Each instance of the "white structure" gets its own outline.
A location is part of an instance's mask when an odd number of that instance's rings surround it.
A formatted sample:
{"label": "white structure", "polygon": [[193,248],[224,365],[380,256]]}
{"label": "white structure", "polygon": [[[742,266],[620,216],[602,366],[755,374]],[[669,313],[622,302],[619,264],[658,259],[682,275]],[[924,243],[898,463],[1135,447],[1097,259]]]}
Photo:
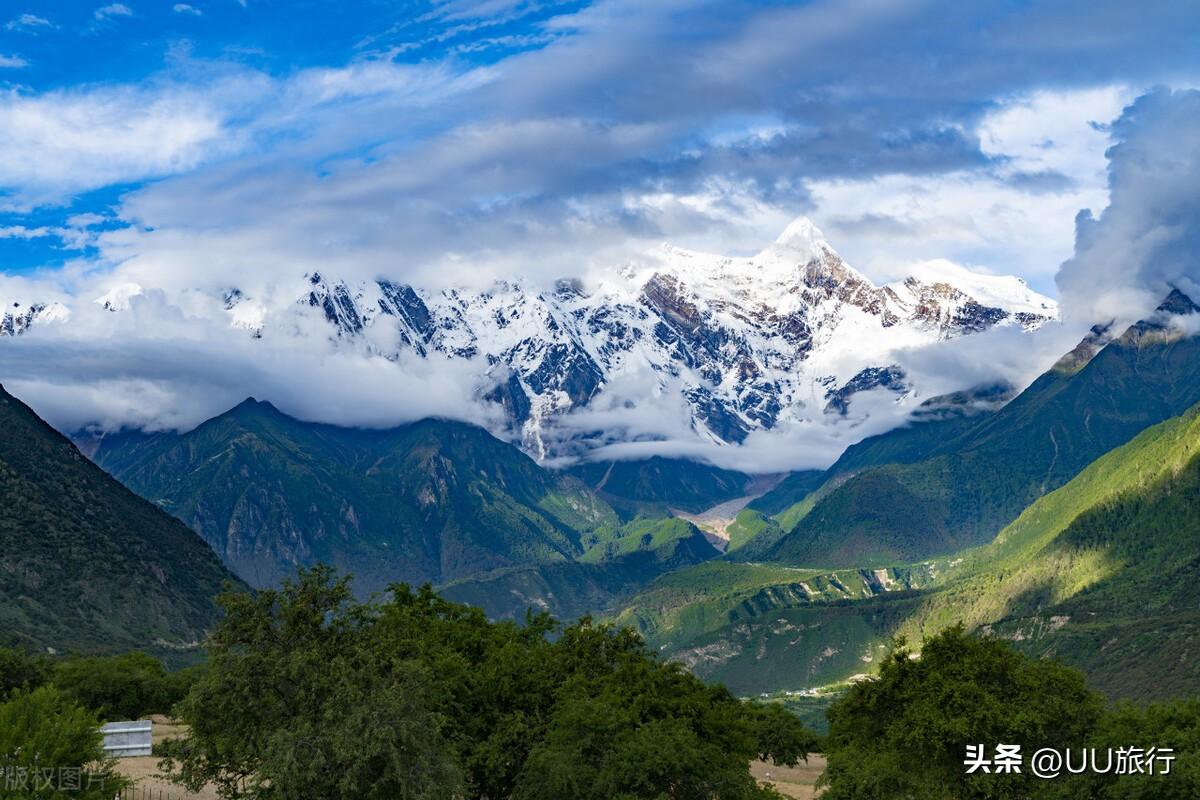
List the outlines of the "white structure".
{"label": "white structure", "polygon": [[103,725],[100,730],[103,735],[102,749],[106,755],[117,758],[152,755],[152,720],[141,720],[140,721],[116,722]]}

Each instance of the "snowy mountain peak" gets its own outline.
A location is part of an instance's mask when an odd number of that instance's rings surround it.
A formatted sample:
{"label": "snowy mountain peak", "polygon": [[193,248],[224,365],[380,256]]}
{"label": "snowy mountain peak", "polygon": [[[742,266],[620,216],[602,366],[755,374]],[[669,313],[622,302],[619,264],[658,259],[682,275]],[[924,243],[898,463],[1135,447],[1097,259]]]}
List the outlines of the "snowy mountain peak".
{"label": "snowy mountain peak", "polygon": [[35,325],[66,322],[70,316],[70,311],[66,306],[59,302],[25,304],[19,301],[6,303],[0,316],[0,335],[17,336],[26,332]]}
{"label": "snowy mountain peak", "polygon": [[143,287],[135,283],[125,283],[116,286],[94,300],[96,304],[101,305],[104,309],[115,312],[128,310],[133,299],[144,294]]}
{"label": "snowy mountain peak", "polygon": [[785,229],[775,240],[776,245],[811,253],[816,251],[819,246],[827,243],[821,230],[807,217],[801,216],[788,225]]}
{"label": "snowy mountain peak", "polygon": [[[555,457],[646,436],[638,421],[645,415],[681,414],[678,429],[690,429],[699,440],[719,444],[740,443],[756,431],[857,419],[879,404],[859,402],[864,392],[901,402],[922,390],[903,368],[903,352],[1003,325],[1031,330],[1056,314],[1055,305],[1016,279],[936,265],[896,283],[878,287],[844,261],[809,220],[800,217],[763,251],[747,259],[661,246],[636,263],[592,281],[565,280],[548,287],[520,279],[501,280],[485,291],[463,289],[430,290],[391,280],[348,281],[324,272],[297,276],[294,284],[274,285],[257,294],[243,287],[212,290],[209,313],[198,310],[195,289],[188,296],[189,318],[212,320],[269,342],[318,335],[338,349],[380,356],[401,366],[412,358],[450,362],[477,373],[478,400],[503,412],[510,433],[536,457]],[[124,283],[95,301],[112,312],[125,311],[143,287]],[[13,320],[0,334],[19,332],[29,324]]]}

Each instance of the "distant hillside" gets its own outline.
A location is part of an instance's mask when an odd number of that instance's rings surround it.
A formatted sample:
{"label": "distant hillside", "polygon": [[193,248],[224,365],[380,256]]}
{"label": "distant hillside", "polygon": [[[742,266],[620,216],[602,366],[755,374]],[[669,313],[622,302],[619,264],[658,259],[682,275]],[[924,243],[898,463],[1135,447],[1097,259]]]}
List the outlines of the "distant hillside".
{"label": "distant hillside", "polygon": [[485,608],[492,616],[520,619],[528,609],[550,611],[560,618],[570,620],[585,614],[594,614],[616,609],[621,601],[664,574],[715,558],[720,553],[703,533],[692,524],[680,519],[636,520],[622,527],[612,539],[595,544],[577,562],[561,562],[510,568],[458,581],[442,587],[442,593],[448,598]]}
{"label": "distant hillside", "polygon": [[184,434],[165,433],[149,437],[117,438],[111,447],[102,441],[94,458],[129,487],[177,516],[202,535],[237,574],[256,587],[272,586],[301,564],[330,563],[354,573],[359,592],[377,591],[396,581],[441,583],[505,567],[571,560],[585,550],[584,532],[616,529],[619,523],[611,508],[577,482],[548,473],[516,448],[469,424],[431,419],[387,430],[359,430],[303,422],[287,416],[268,403],[250,400]]}
{"label": "distant hillside", "polygon": [[0,387],[0,609],[0,643],[61,651],[95,652],[143,649],[180,656],[195,650],[219,614],[213,598],[232,577],[209,547],[186,526],[129,491],[90,462],[66,439],[41,420],[26,406]]}
{"label": "distant hillside", "polygon": [[567,470],[618,507],[648,505],[697,513],[723,502],[744,496],[752,479],[744,473],[719,468],[693,461],[656,456],[647,459],[626,461],[590,462],[571,467]]}
{"label": "distant hillside", "polygon": [[[236,573],[255,586],[272,586],[302,564],[329,563],[354,574],[356,591],[365,594],[398,582],[443,584],[450,596],[476,603],[495,616],[521,616],[527,608],[546,609],[565,619],[602,609],[669,570],[719,555],[699,530],[659,509],[658,517],[638,517],[639,502],[617,512],[603,497],[573,476],[544,469],[515,447],[474,426],[434,418],[387,430],[350,429],[298,421],[265,402],[250,400],[184,434],[121,434],[101,440],[93,457],[126,484],[199,531]],[[740,491],[746,477],[698,465],[693,469],[666,460],[617,471],[622,480],[648,475],[661,500],[667,487],[687,486],[693,498],[727,485]]]}
{"label": "distant hillside", "polygon": [[906,425],[867,438],[847,448],[833,465],[824,471],[812,470],[792,472],[771,490],[750,502],[728,529],[730,535],[729,558],[741,561],[758,561],[772,558],[773,548],[821,499],[858,474],[872,468],[892,464],[907,464],[925,459],[945,444],[978,424],[1011,396],[1011,388],[1004,385],[986,385],[972,389],[935,397],[923,402]]}
{"label": "distant hillside", "polygon": [[802,505],[778,514],[784,534],[761,556],[794,564],[823,567],[895,563],[930,557],[985,543],[1032,502],[1068,481],[1092,460],[1125,442],[1145,428],[1183,412],[1200,398],[1200,338],[1181,334],[1168,318],[1198,311],[1190,299],[1175,291],[1151,320],[1138,323],[1096,353],[1084,343],[997,413],[983,415],[958,435],[942,440],[927,456],[914,461],[907,460],[919,447],[889,465],[871,467],[827,482]]}

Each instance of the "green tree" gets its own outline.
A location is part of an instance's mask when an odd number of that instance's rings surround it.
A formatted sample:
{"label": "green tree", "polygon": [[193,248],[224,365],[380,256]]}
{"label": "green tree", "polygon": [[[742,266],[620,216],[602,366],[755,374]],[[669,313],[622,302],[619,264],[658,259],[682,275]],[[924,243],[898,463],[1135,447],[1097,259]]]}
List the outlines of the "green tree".
{"label": "green tree", "polygon": [[561,631],[548,615],[528,615],[523,623],[489,621],[479,609],[448,602],[427,586],[416,590],[398,584],[385,602],[354,603],[346,581],[318,567],[277,591],[225,596],[226,617],[209,643],[209,668],[179,707],[192,737],[172,746],[170,769],[191,788],[213,783],[226,798],[467,798],[487,800],[518,798],[616,798],[736,800],[777,796],[755,784],[747,765],[759,756],[793,764],[813,746],[813,736],[781,708],[742,703],[722,688],[708,687],[678,667],[658,661],[634,632],[584,621]]}
{"label": "green tree", "polygon": [[1200,796],[1200,700],[1188,699],[1140,708],[1130,705],[1121,705],[1105,714],[1086,742],[1087,749],[1096,751],[1099,764],[1109,764],[1108,752],[1124,748],[1168,748],[1174,757],[1164,775],[1162,762],[1156,761],[1154,774],[1086,774],[1068,782],[1057,782],[1056,793],[1047,793],[1056,800],[1190,800]]}
{"label": "green tree", "polygon": [[918,658],[900,641],[883,664],[878,677],[858,683],[828,711],[830,726],[823,800],[892,800],[905,797],[923,800],[1022,799],[1043,796],[1049,785],[1028,774],[968,774],[964,762],[968,745],[983,745],[989,756],[997,744],[1019,745],[1026,758],[1040,747],[1079,747],[1089,738],[1104,709],[1100,697],[1088,689],[1080,672],[1054,662],[1029,659],[1000,641],[970,637],[958,626],[926,641]]}
{"label": "green tree", "polygon": [[[125,781],[112,770],[112,762],[103,757],[97,718],[55,687],[43,686],[30,692],[20,691],[0,706],[0,768],[10,772],[0,782],[0,799],[55,800],[59,798],[76,798],[80,800],[107,800],[124,787]],[[70,782],[71,770],[75,772],[77,789]]]}
{"label": "green tree", "polygon": [[14,648],[0,648],[0,700],[4,699],[17,690],[30,690],[45,684],[49,678],[50,670],[46,658],[39,656],[33,656]]}
{"label": "green tree", "polygon": [[595,625],[586,620],[566,630],[552,651],[561,668],[561,681],[545,735],[533,748],[511,796],[520,800],[554,800],[567,797],[589,800],[648,798],[733,800],[778,797],[774,791],[760,787],[747,768],[749,760],[762,757],[793,766],[816,742],[795,718],[779,707],[761,707],[738,701],[722,687],[709,687],[676,664],[659,662],[647,653],[641,639],[629,630]]}
{"label": "green tree", "polygon": [[178,781],[194,789],[212,783],[224,798],[278,799],[320,797],[329,800],[445,800],[459,795],[459,775],[441,735],[442,721],[432,709],[428,676],[416,660],[382,657],[370,642],[375,609],[354,603],[346,581],[335,581],[330,570],[319,566],[284,584],[280,591],[226,595],[221,599],[227,615],[209,644],[209,668],[178,708],[190,730],[189,740],[171,745],[165,767],[176,770]]}
{"label": "green tree", "polygon": [[65,660],[55,665],[52,680],[55,685],[104,720],[123,720],[136,719],[155,713],[167,713],[181,697],[176,686],[173,692],[162,663],[152,656],[137,651],[116,656],[73,658]]}
{"label": "green tree", "polygon": [[479,609],[445,601],[427,586],[415,591],[397,585],[390,602],[381,609],[375,641],[387,652],[425,660],[436,679],[435,691],[447,721],[447,737],[465,771],[467,797],[491,800],[516,797],[693,797],[728,798],[775,796],[758,790],[748,770],[749,760],[763,756],[794,765],[816,741],[785,709],[744,704],[720,688],[711,688],[674,665],[658,662],[635,631],[584,621],[560,631],[548,614],[527,615],[524,624],[489,621]]}

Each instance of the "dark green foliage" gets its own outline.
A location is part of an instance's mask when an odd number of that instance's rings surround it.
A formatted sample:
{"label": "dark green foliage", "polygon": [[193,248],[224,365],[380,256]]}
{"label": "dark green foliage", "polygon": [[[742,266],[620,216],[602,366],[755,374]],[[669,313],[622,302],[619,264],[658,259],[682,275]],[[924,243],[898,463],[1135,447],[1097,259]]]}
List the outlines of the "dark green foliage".
{"label": "dark green foliage", "polygon": [[1101,699],[1088,689],[1081,674],[1054,662],[1029,660],[1001,641],[975,639],[955,627],[925,642],[917,659],[901,644],[886,659],[877,678],[858,683],[830,709],[824,800],[886,800],[909,797],[925,800],[1026,800],[1046,786],[1026,769],[1022,774],[967,774],[964,762],[967,745],[983,744],[990,751],[997,743],[1020,745],[1027,756],[1043,746],[1078,747],[1087,741],[1102,713]]}
{"label": "dark green foliage", "polygon": [[[42,687],[29,692],[19,691],[5,702],[0,702],[0,769],[13,770],[14,774],[0,778],[0,800],[64,800],[69,797],[84,800],[107,800],[117,795],[127,782],[112,770],[112,763],[102,757],[98,719],[63,693],[51,687]],[[60,784],[64,769],[87,769],[90,775],[79,775],[78,789]],[[23,785],[15,770],[22,770],[27,779]],[[43,783],[47,774],[53,779],[50,788]]]}
{"label": "dark green foliage", "polygon": [[136,491],[182,519],[205,538],[233,570],[255,587],[274,586],[298,564],[333,563],[356,574],[356,589],[364,594],[383,589],[394,580],[445,582],[505,567],[566,561],[582,553],[582,532],[618,522],[612,510],[572,479],[552,475],[514,447],[472,425],[432,419],[388,430],[357,430],[303,422],[284,415],[269,404],[249,400],[187,433],[116,439],[111,446],[101,442],[96,461]]}
{"label": "dark green foliage", "polygon": [[760,756],[795,764],[815,742],[795,718],[779,707],[744,708],[722,689],[706,687],[678,667],[649,660],[639,639],[627,632],[614,635],[603,628],[581,627],[568,629],[555,654],[569,662],[556,680],[560,682],[545,734],[530,752],[511,796],[519,800],[556,800],[567,797],[590,800],[617,798],[767,798],[774,794],[758,787],[746,768],[748,758]]}
{"label": "dark green foliage", "polygon": [[[1031,660],[1001,641],[975,639],[955,627],[926,642],[917,661],[902,645],[890,655],[877,678],[854,685],[829,711],[830,731],[825,744],[828,759],[826,800],[889,800],[908,797],[934,800],[1188,800],[1200,796],[1200,701],[1192,699],[1140,707],[1124,705],[1105,710],[1077,671],[1051,661]],[[1041,747],[1072,751],[1073,764],[1080,765],[1087,751],[1095,750],[1101,767],[1109,763],[1108,751],[1114,751],[1112,772],[1042,779],[1031,775],[1029,758]],[[1022,745],[1022,774],[966,774],[966,746],[983,744],[988,757],[998,743]],[[1174,752],[1168,775],[1156,761],[1157,774],[1116,775],[1117,750],[1165,748]]]}
{"label": "dark green foliage", "polygon": [[837,484],[827,484],[816,503],[772,549],[768,556],[794,564],[836,566],[895,560],[914,560],[985,543],[1036,499],[1067,482],[1087,464],[1152,425],[1183,412],[1200,398],[1200,337],[1184,337],[1152,323],[1138,323],[1081,367],[1077,361],[1061,362],[1000,411],[982,416],[963,432],[942,442],[922,460],[870,468]]}
{"label": "dark green foliage", "polygon": [[154,714],[168,714],[184,696],[203,671],[204,667],[195,667],[171,673],[166,672],[161,661],[144,653],[132,652],[116,656],[67,659],[55,664],[52,675],[53,684],[83,706],[94,712],[103,720],[135,720]]}
{"label": "dark green foliage", "polygon": [[[1200,797],[1200,701],[1194,698],[1140,708],[1125,704],[1106,714],[1090,737],[1086,746],[1104,753],[1111,749],[1138,747],[1145,749],[1156,747],[1173,749],[1175,757],[1167,775],[1086,776],[1063,788],[1061,793],[1047,793],[1056,800],[1189,800]],[[1100,763],[1105,764],[1108,758],[1101,756]]]}
{"label": "dark green foliage", "polygon": [[15,648],[0,648],[0,701],[18,691],[29,691],[49,684],[101,719],[114,721],[139,719],[154,714],[169,714],[207,668],[203,664],[167,672],[160,660],[144,653],[134,652],[105,657],[54,657],[28,654]]}
{"label": "dark green foliage", "polygon": [[231,576],[203,541],[185,526],[129,491],[88,461],[71,443],[40,420],[31,410],[0,388],[0,597],[0,644],[73,652],[119,651],[158,645],[178,659],[201,641],[219,613],[212,599]]}
{"label": "dark green foliage", "polygon": [[747,474],[688,460],[655,456],[644,460],[584,463],[570,468],[569,472],[619,506],[628,506],[630,502],[676,509],[691,513],[698,513],[720,503],[745,495],[751,479]]}
{"label": "dark green foliage", "polygon": [[359,605],[326,568],[316,568],[276,592],[226,597],[227,619],[212,639],[210,668],[180,708],[193,733],[191,739],[174,747],[179,775],[193,787],[215,779],[226,797],[318,796],[325,798],[421,797],[512,798],[764,798],[776,796],[756,786],[748,771],[749,760],[763,756],[794,764],[814,742],[810,734],[780,708],[746,704],[651,656],[635,633],[583,621],[560,632],[548,615],[529,616],[524,624],[489,621],[480,610],[446,601],[427,587],[415,592],[398,585],[388,601]]}
{"label": "dark green foliage", "polygon": [[456,796],[462,780],[445,745],[442,717],[433,710],[432,682],[423,665],[411,652],[390,653],[372,633],[376,620],[371,608],[354,604],[346,581],[333,581],[329,571],[320,568],[275,591],[224,596],[227,617],[209,642],[210,666],[178,709],[192,731],[189,739],[164,748],[178,766],[179,780],[195,790],[211,782],[228,798],[279,798],[298,797],[439,800]]}
{"label": "dark green foliage", "polygon": [[4,700],[14,692],[20,690],[31,690],[46,683],[51,673],[51,665],[48,658],[41,656],[33,656],[18,648],[0,648],[0,701]]}

